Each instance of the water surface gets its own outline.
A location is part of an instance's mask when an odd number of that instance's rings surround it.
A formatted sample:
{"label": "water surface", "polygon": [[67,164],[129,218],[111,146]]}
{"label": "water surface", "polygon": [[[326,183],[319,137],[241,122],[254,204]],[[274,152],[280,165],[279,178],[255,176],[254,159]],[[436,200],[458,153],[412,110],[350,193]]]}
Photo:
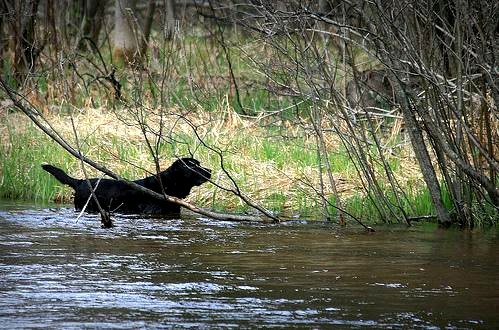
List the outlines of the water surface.
{"label": "water surface", "polygon": [[404,227],[383,227],[371,235],[358,228],[339,228],[329,224],[297,221],[278,225],[223,222],[189,216],[178,219],[143,219],[117,218],[113,229],[101,229],[98,217],[85,215],[76,221],[77,215],[71,208],[40,208],[0,203],[0,322],[2,328],[161,328],[178,327],[239,328],[243,327],[360,328],[410,328],[491,329],[499,327],[499,236],[497,230],[475,231],[442,230],[426,226],[408,229]]}

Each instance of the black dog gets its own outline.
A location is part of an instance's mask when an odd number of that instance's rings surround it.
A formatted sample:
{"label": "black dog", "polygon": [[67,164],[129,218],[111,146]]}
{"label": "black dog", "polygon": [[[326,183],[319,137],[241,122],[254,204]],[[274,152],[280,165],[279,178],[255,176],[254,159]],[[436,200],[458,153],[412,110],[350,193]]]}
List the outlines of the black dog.
{"label": "black dog", "polygon": [[[105,210],[125,214],[144,214],[167,215],[175,215],[180,213],[180,206],[176,204],[157,199],[145,193],[139,191],[118,180],[91,178],[90,182],[93,188],[97,185],[95,193],[101,207]],[[187,197],[192,187],[205,183],[211,176],[211,170],[200,166],[199,160],[191,158],[182,158],[177,160],[166,170],[157,174],[133,182],[160,194],[164,191],[167,195],[182,198]],[[71,186],[75,191],[74,202],[76,210],[82,210],[89,199],[89,202],[85,210],[89,212],[98,212],[98,208],[91,195],[90,189],[87,181],[73,178],[67,175],[62,169],[49,165],[42,165],[42,168],[51,174],[62,183]]]}

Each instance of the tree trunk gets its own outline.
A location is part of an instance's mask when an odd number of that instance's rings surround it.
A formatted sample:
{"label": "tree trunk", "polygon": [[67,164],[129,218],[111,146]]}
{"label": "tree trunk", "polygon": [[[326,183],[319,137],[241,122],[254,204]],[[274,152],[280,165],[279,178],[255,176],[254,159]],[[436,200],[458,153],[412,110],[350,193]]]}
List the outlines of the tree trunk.
{"label": "tree trunk", "polygon": [[155,10],[156,6],[155,0],[149,0],[148,8],[147,10],[147,14],[144,23],[144,31],[142,40],[141,45],[141,56],[144,57],[147,51],[147,48],[150,34],[154,17]]}
{"label": "tree trunk", "polygon": [[133,24],[135,5],[135,0],[115,0],[115,26],[112,40],[113,56],[114,61],[121,63],[130,64],[132,65],[136,63],[139,58],[138,38],[134,32]]}
{"label": "tree trunk", "polygon": [[175,7],[175,1],[173,0],[165,0],[166,18],[165,31],[165,35],[166,39],[172,39],[175,33],[176,25],[176,21],[175,16],[176,18]]}
{"label": "tree trunk", "polygon": [[396,87],[397,98],[401,100],[401,107],[403,115],[408,131],[413,148],[430,195],[430,197],[434,206],[439,223],[445,226],[451,226],[451,218],[443,203],[440,186],[424,140],[422,131],[419,126],[405,94],[395,76],[396,75],[392,75],[392,80],[397,82]]}
{"label": "tree trunk", "polygon": [[6,45],[5,41],[6,39],[4,35],[4,17],[6,17],[8,12],[7,13],[7,8],[4,2],[5,1],[0,1],[0,68],[4,68],[4,56]]}
{"label": "tree trunk", "polygon": [[108,1],[90,0],[85,3],[83,22],[83,26],[82,37],[79,42],[79,48],[84,50],[85,46],[85,39],[87,38],[97,45],[99,33],[102,25],[102,21],[105,7]]}
{"label": "tree trunk", "polygon": [[10,3],[4,2],[8,11],[8,14],[11,18],[10,31],[12,38],[10,41],[10,47],[14,54],[13,69],[13,76],[17,83],[21,84],[29,72],[33,70],[41,47],[35,47],[35,31],[36,17],[39,1],[40,0],[34,0],[21,3]]}

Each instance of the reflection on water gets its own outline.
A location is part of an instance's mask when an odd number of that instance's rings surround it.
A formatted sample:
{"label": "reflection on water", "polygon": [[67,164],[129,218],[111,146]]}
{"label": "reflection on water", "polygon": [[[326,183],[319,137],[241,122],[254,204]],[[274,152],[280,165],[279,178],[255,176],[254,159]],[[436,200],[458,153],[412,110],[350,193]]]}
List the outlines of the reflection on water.
{"label": "reflection on water", "polygon": [[276,225],[220,222],[192,217],[180,219],[145,219],[119,218],[115,220],[116,228],[101,229],[98,217],[85,215],[76,222],[76,214],[70,209],[38,209],[16,206],[0,205],[0,320],[3,328],[69,327],[116,328],[196,327],[201,326],[233,328],[263,326],[282,326],[323,327],[334,324],[342,328],[493,328],[499,326],[499,237],[497,231],[479,232],[445,230],[423,227],[413,229],[386,227],[373,234],[319,223],[294,222]]}

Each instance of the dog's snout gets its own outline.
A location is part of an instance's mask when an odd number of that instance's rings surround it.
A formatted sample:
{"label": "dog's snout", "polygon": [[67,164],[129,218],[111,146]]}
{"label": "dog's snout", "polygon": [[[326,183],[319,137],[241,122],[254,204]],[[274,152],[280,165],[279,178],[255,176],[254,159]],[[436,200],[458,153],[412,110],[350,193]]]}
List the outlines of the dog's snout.
{"label": "dog's snout", "polygon": [[211,177],[211,169],[203,167],[201,168],[203,169],[205,173],[204,176],[208,179],[212,178]]}

